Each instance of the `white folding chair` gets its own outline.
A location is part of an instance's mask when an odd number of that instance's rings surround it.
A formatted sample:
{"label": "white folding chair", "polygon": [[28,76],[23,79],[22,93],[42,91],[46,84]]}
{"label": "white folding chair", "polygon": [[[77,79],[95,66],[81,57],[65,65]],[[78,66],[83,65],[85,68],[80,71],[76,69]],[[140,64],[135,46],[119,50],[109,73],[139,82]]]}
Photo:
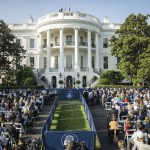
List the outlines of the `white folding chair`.
{"label": "white folding chair", "polygon": [[107,111],[111,110],[111,102],[105,102],[105,107],[106,111]]}
{"label": "white folding chair", "polygon": [[137,130],[135,129],[128,129],[125,134],[125,139],[127,142],[128,144],[128,139],[132,137],[133,133]]}

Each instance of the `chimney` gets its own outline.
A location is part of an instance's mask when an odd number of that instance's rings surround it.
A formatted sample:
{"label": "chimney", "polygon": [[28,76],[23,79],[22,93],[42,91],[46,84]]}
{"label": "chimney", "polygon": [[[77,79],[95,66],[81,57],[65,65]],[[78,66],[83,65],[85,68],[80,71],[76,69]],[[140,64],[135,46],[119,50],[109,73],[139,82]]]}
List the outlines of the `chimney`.
{"label": "chimney", "polygon": [[109,19],[106,15],[105,18],[103,20],[104,23],[110,23]]}
{"label": "chimney", "polygon": [[30,14],[30,17],[28,19],[28,24],[33,23],[33,18]]}

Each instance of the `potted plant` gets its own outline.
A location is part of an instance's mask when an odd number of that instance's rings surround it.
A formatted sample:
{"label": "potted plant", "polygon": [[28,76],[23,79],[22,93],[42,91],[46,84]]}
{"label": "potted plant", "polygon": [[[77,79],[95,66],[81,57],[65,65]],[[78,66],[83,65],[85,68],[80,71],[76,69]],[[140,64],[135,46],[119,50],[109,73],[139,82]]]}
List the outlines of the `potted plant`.
{"label": "potted plant", "polygon": [[59,80],[59,84],[63,85],[62,84],[65,82],[63,80]]}
{"label": "potted plant", "polygon": [[76,84],[78,85],[77,88],[79,88],[79,84],[82,82],[80,80],[76,80]]}

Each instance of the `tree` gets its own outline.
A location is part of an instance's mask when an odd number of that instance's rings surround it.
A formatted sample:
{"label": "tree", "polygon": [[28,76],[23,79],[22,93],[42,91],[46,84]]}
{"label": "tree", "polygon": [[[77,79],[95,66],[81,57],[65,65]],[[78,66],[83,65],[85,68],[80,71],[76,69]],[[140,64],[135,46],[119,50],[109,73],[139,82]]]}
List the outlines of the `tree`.
{"label": "tree", "polygon": [[16,77],[18,86],[19,84],[23,85],[21,84],[25,85],[23,84],[28,85],[26,84],[30,85],[32,82],[32,85],[36,85],[37,84],[35,75],[34,74],[32,70],[33,69],[27,66],[21,66],[19,71],[17,71]]}
{"label": "tree", "polygon": [[19,70],[20,63],[24,57],[25,51],[22,46],[21,46],[19,42],[15,42],[15,38],[16,38],[12,33],[10,29],[8,27],[4,22],[5,21],[0,20],[0,77],[3,74],[5,77],[6,79],[8,74],[10,71],[13,79],[14,81],[14,77],[16,74],[17,70]]}
{"label": "tree", "polygon": [[103,84],[107,85],[114,84],[112,85],[116,84],[124,79],[120,72],[119,71],[109,70],[105,72],[101,75],[99,82],[99,84]]}
{"label": "tree", "polygon": [[150,15],[140,15],[142,14],[134,15],[136,14],[132,14],[127,17],[125,21],[121,26],[116,32],[117,36],[113,36],[110,41],[111,42],[110,47],[111,45],[111,54],[119,58],[120,58],[120,62],[117,65],[120,70],[122,74],[125,78],[130,80],[134,83],[136,83],[145,80],[150,81],[150,74],[149,76],[150,69],[150,26],[147,21],[149,16]]}

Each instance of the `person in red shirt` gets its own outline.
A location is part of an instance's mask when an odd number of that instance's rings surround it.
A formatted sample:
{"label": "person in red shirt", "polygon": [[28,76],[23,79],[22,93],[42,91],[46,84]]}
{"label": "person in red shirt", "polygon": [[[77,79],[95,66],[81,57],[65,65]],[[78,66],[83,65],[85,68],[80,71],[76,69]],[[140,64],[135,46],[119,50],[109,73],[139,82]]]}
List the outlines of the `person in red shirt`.
{"label": "person in red shirt", "polygon": [[126,96],[124,100],[122,100],[126,103],[129,102],[128,98]]}

